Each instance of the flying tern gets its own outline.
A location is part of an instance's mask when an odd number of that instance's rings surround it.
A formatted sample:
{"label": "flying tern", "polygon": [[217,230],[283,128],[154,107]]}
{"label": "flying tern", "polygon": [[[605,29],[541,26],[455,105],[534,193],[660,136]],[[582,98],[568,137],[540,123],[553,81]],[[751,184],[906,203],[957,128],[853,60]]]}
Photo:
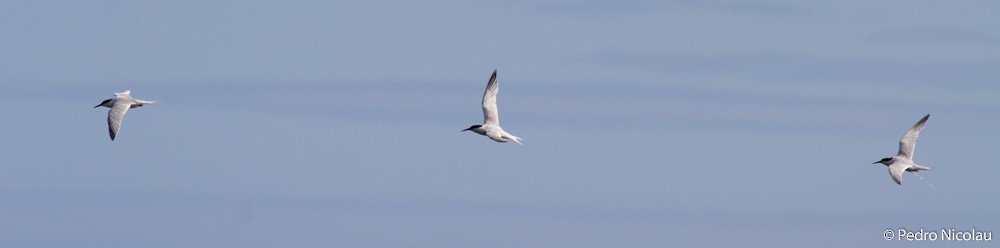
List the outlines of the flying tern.
{"label": "flying tern", "polygon": [[122,92],[114,93],[115,97],[113,98],[104,100],[93,108],[101,107],[101,106],[110,108],[107,119],[108,123],[109,132],[111,140],[114,140],[119,131],[122,120],[125,114],[129,109],[143,106],[145,104],[157,103],[157,101],[151,101],[135,99],[130,96],[130,89]]}
{"label": "flying tern", "polygon": [[882,159],[873,163],[874,164],[880,163],[888,166],[888,170],[891,177],[897,184],[901,184],[903,171],[916,172],[922,170],[931,170],[931,168],[915,164],[913,161],[913,155],[917,139],[920,131],[924,126],[930,115],[928,114],[922,118],[906,132],[899,142],[899,150],[896,156]]}
{"label": "flying tern", "polygon": [[523,145],[520,138],[508,133],[501,128],[499,124],[498,110],[496,100],[498,91],[497,72],[495,69],[488,82],[482,101],[482,107],[484,116],[484,120],[483,124],[473,125],[461,131],[470,131],[486,136],[495,141],[500,142],[505,142],[512,141]]}

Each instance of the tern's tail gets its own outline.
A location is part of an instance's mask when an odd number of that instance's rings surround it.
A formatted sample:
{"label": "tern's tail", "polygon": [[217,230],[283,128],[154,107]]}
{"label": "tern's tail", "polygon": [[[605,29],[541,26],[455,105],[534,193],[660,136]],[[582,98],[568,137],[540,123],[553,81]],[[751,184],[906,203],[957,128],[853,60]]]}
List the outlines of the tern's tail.
{"label": "tern's tail", "polygon": [[520,145],[523,145],[523,143],[521,143],[522,138],[517,137],[509,134],[507,134],[507,137],[508,139],[517,143]]}
{"label": "tern's tail", "polygon": [[933,170],[932,168],[924,166],[918,165],[914,165],[914,167],[918,170],[916,171],[923,170]]}

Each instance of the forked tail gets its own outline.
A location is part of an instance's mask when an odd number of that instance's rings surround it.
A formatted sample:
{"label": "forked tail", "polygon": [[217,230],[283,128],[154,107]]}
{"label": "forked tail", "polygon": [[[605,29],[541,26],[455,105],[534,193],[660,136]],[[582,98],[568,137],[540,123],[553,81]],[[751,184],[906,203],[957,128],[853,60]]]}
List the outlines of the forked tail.
{"label": "forked tail", "polygon": [[523,145],[523,143],[521,143],[521,138],[511,135],[507,134],[509,135],[508,139],[517,143],[520,145]]}

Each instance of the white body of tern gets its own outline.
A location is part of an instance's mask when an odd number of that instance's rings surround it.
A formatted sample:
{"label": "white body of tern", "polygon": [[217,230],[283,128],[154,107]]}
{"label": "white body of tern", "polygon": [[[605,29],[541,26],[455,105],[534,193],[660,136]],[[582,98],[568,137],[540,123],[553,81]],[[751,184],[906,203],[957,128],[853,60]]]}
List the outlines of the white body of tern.
{"label": "white body of tern", "polygon": [[486,136],[495,141],[500,142],[505,142],[512,141],[523,145],[520,138],[506,132],[500,127],[496,99],[498,91],[497,72],[495,69],[488,82],[482,101],[482,108],[484,116],[484,123],[480,125],[473,125],[461,131],[470,131]]}
{"label": "white body of tern", "polygon": [[930,115],[928,114],[921,119],[906,132],[899,142],[899,150],[896,156],[889,158],[884,158],[872,164],[880,163],[888,166],[888,170],[891,177],[897,184],[901,184],[903,171],[916,172],[922,170],[931,170],[931,168],[915,164],[913,161],[913,156],[916,143],[919,133],[924,126]]}
{"label": "white body of tern", "polygon": [[110,108],[107,119],[109,133],[111,140],[114,140],[120,128],[122,120],[125,114],[129,109],[143,106],[145,104],[155,103],[158,101],[151,101],[135,99],[130,96],[130,89],[122,92],[114,93],[115,97],[111,99],[104,100],[93,108],[101,107],[101,106]]}

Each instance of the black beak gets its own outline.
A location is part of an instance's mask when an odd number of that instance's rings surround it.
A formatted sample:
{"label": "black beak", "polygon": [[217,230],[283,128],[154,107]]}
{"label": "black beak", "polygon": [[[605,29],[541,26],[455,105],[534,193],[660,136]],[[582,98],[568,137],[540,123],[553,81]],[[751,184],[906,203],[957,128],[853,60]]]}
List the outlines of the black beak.
{"label": "black beak", "polygon": [[871,164],[877,164],[881,162],[882,161],[877,161],[875,162]]}
{"label": "black beak", "polygon": [[471,129],[467,128],[460,131],[461,132],[462,132],[470,130]]}
{"label": "black beak", "polygon": [[93,107],[96,108],[104,105],[105,104],[109,103],[114,99],[107,99],[105,100],[104,100],[99,104],[96,106]]}

